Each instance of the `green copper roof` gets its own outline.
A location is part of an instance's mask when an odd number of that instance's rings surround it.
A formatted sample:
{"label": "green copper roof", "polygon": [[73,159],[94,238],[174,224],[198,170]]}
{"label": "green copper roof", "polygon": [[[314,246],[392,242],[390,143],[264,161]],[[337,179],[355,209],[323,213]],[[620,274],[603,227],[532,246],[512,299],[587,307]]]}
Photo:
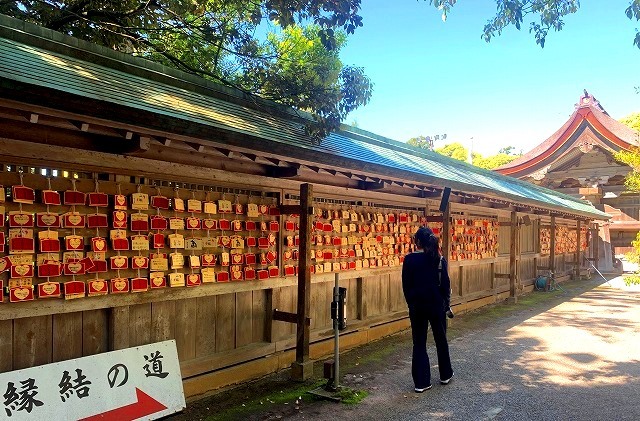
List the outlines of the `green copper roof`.
{"label": "green copper roof", "polygon": [[5,88],[11,86],[11,81],[51,89],[80,97],[145,111],[175,119],[259,138],[265,152],[275,145],[290,153],[291,158],[313,159],[319,163],[378,173],[382,176],[400,178],[408,182],[424,183],[441,187],[447,186],[459,191],[494,196],[529,205],[597,219],[609,219],[607,215],[584,201],[470,165],[429,151],[419,150],[402,143],[360,130],[344,126],[340,132],[331,134],[319,145],[312,145],[299,119],[288,118],[282,111],[274,113],[265,101],[243,103],[236,98],[231,102],[208,88],[211,83],[171,69],[160,75],[159,66],[137,58],[117,59],[117,54],[93,45],[87,54],[81,54],[88,44],[75,39],[75,45],[67,45],[72,39],[43,29],[38,36],[20,36],[20,31],[2,25],[8,21],[3,16],[0,20],[0,83]]}

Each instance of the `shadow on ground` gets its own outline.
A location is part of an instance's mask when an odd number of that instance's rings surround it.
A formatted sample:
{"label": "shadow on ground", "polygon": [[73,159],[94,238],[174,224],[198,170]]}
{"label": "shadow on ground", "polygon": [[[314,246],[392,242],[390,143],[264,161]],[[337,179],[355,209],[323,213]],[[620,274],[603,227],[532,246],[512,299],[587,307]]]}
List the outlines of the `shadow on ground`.
{"label": "shadow on ground", "polygon": [[[607,404],[626,405],[623,394],[611,395],[612,386],[623,384],[622,391],[632,395],[638,386],[638,361],[633,359],[637,354],[610,356],[606,354],[611,341],[626,340],[624,336],[636,329],[638,320],[630,320],[619,316],[631,311],[640,304],[640,295],[606,287],[601,279],[567,282],[565,291],[535,292],[520,298],[517,304],[501,303],[456,317],[449,331],[453,362],[458,371],[453,385],[444,387],[438,385],[428,392],[430,400],[423,404],[415,399],[420,396],[413,393],[410,375],[411,332],[403,332],[341,354],[341,384],[370,394],[362,403],[351,406],[315,400],[305,392],[323,383],[321,361],[316,364],[313,379],[303,383],[290,382],[286,371],[224,391],[205,399],[190,403],[184,413],[171,417],[171,421],[186,420],[256,420],[301,419],[327,420],[370,419],[374,413],[376,419],[487,419],[517,416],[521,419],[566,419],[593,418],[592,410],[578,402],[566,402],[563,397],[579,394],[586,399],[608,396]],[[447,387],[450,392],[447,399],[441,399]],[[586,340],[590,345],[586,350],[582,347]],[[435,355],[435,349],[429,348],[430,355]]]}

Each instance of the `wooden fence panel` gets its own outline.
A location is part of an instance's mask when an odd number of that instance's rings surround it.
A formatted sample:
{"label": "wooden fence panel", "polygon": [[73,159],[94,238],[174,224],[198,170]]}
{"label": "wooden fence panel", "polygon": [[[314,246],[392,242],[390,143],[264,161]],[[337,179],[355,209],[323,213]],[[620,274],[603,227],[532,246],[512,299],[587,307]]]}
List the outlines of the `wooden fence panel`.
{"label": "wooden fence panel", "polygon": [[380,292],[380,284],[381,276],[370,276],[363,279],[363,302],[366,303],[367,317],[371,317],[376,316],[380,313],[379,307],[379,303],[378,299]]}
{"label": "wooden fence panel", "polygon": [[83,327],[82,312],[58,314],[52,316],[52,361],[55,362],[82,357],[83,353]]}
{"label": "wooden fence panel", "polygon": [[462,291],[460,289],[460,271],[458,266],[453,267],[449,267],[449,275],[452,293],[451,291],[451,297],[459,297],[462,295]]}
{"label": "wooden fence panel", "polygon": [[267,321],[266,312],[269,310],[266,308],[267,302],[267,290],[257,290],[252,292],[252,342],[262,342],[266,340],[266,325]]}
{"label": "wooden fence panel", "polygon": [[199,357],[211,355],[216,352],[216,348],[217,314],[217,301],[216,297],[199,297],[197,300],[196,322],[195,356]]}
{"label": "wooden fence panel", "polygon": [[404,300],[404,296],[402,290],[401,275],[401,271],[400,271],[389,274],[389,287],[390,307],[390,311],[395,312],[403,309],[406,305]]}
{"label": "wooden fence panel", "polygon": [[158,342],[173,339],[175,338],[175,301],[167,301],[165,302],[156,302],[152,304],[151,315],[152,316],[151,323],[151,342]]}
{"label": "wooden fence panel", "polygon": [[93,355],[109,351],[108,344],[108,310],[104,309],[100,309],[98,310],[83,311],[82,321],[83,325],[82,331],[83,337],[82,343],[83,351],[82,355],[85,356]]}
{"label": "wooden fence panel", "polygon": [[390,275],[382,275],[380,282],[379,306],[380,314],[386,314],[390,312],[391,305],[390,300]]}
{"label": "wooden fence panel", "polygon": [[[197,301],[192,299],[184,299],[175,301],[175,336],[179,360],[183,361],[195,358],[196,354],[196,331],[197,309]],[[229,326],[233,333],[234,324],[232,321]],[[233,310],[231,313],[231,321],[233,318]],[[230,294],[232,301],[233,299],[233,294]]]}
{"label": "wooden fence panel", "polygon": [[530,284],[535,277],[537,261],[534,257],[524,257],[520,259],[519,265],[520,281],[526,284]]}
{"label": "wooden fence panel", "polygon": [[492,286],[492,277],[491,266],[489,263],[484,265],[477,265],[465,267],[464,271],[465,273],[465,280],[467,287],[464,293],[473,293],[488,290],[490,290]]}
{"label": "wooden fence panel", "polygon": [[47,364],[52,362],[52,316],[40,316],[36,317],[14,319],[13,352],[13,369],[17,370],[34,366]]}
{"label": "wooden fence panel", "polygon": [[215,346],[216,344],[216,352],[221,352],[234,349],[235,345],[235,294],[225,294],[217,297],[217,310],[215,327],[216,331]]}
{"label": "wooden fence panel", "polygon": [[12,371],[13,367],[13,320],[2,320],[0,323],[0,372]]}
{"label": "wooden fence panel", "polygon": [[240,347],[250,344],[253,339],[253,322],[252,318],[253,310],[253,294],[250,290],[246,292],[240,292],[236,293],[235,320],[236,340],[235,348]]}
{"label": "wooden fence panel", "polygon": [[132,347],[151,343],[151,304],[140,304],[129,306],[129,346]]}

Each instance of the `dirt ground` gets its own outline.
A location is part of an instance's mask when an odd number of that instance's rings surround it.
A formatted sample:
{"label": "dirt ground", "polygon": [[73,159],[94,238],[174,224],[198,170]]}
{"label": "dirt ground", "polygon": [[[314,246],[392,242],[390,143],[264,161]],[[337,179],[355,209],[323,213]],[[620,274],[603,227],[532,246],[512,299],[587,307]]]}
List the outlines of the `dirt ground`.
{"label": "dirt ground", "polygon": [[[303,383],[290,382],[286,371],[224,391],[205,399],[190,403],[183,413],[170,417],[171,421],[194,420],[278,420],[282,419],[345,420],[494,419],[640,419],[640,410],[631,396],[640,396],[640,348],[637,344],[640,322],[640,287],[628,288],[617,278],[607,283],[602,280],[572,281],[564,286],[565,291],[534,292],[521,298],[517,304],[504,303],[456,316],[448,333],[456,377],[449,386],[434,384],[434,388],[422,394],[414,393],[410,374],[411,360],[411,337],[409,332],[404,332],[341,354],[341,384],[358,393],[367,395],[360,403],[349,405],[316,399],[306,392],[322,384],[322,361],[315,364],[314,379]],[[435,357],[435,350],[430,345],[429,354]],[[432,374],[438,372],[432,364]]]}

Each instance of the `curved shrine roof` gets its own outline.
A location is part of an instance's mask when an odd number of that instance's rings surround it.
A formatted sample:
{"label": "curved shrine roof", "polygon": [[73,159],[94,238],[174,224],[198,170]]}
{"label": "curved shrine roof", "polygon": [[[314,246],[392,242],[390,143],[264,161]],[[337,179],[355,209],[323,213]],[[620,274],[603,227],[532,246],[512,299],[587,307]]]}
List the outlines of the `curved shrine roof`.
{"label": "curved shrine roof", "polygon": [[589,131],[595,135],[595,142],[603,149],[614,153],[622,149],[628,150],[639,145],[640,133],[610,117],[596,98],[585,90],[578,103],[574,112],[564,124],[564,125],[543,142],[533,149],[517,159],[496,169],[498,173],[518,178],[522,178],[550,165],[563,157],[574,147],[585,131]]}

